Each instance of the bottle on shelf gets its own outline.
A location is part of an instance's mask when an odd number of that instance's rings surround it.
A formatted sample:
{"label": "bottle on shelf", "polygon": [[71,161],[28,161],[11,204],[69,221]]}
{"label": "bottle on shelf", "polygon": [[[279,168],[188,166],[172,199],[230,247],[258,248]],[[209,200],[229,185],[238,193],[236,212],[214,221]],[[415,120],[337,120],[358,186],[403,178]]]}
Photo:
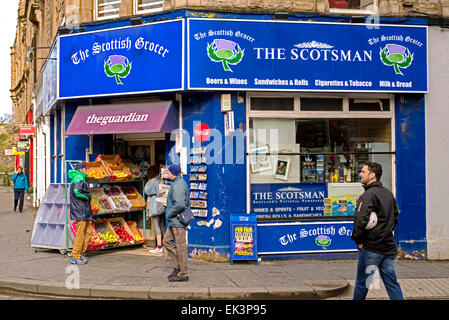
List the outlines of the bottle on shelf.
{"label": "bottle on shelf", "polygon": [[333,181],[331,181],[336,183],[339,182],[339,170],[337,169],[335,169],[333,176]]}
{"label": "bottle on shelf", "polygon": [[347,183],[349,183],[353,182],[351,176],[351,172],[348,168],[348,174],[346,180]]}
{"label": "bottle on shelf", "polygon": [[339,168],[339,178],[337,182],[342,183],[344,182],[344,168],[345,167],[341,166]]}

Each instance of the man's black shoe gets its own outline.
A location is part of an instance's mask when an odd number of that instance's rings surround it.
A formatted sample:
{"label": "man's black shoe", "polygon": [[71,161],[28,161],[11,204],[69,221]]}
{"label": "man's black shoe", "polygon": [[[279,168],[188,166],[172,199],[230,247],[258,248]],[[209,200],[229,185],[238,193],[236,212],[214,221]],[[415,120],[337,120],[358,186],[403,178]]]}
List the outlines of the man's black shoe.
{"label": "man's black shoe", "polygon": [[188,281],[189,279],[189,277],[188,276],[184,277],[181,277],[176,276],[169,278],[170,283],[171,282],[175,282]]}
{"label": "man's black shoe", "polygon": [[169,274],[167,278],[170,280],[170,278],[177,276],[177,274],[178,274],[180,270],[176,268],[175,267],[170,275]]}

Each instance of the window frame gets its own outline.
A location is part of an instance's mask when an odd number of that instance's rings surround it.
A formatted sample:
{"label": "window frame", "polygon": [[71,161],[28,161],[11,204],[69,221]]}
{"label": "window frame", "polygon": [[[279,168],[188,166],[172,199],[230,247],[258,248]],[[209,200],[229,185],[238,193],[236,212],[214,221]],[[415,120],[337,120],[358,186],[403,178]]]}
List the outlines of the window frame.
{"label": "window frame", "polygon": [[120,17],[120,6],[122,3],[122,1],[120,0],[115,0],[110,2],[118,2],[120,3],[117,14],[110,15],[102,17],[99,16],[99,10],[100,6],[99,4],[99,0],[94,0],[94,21],[99,21],[117,18]]}
{"label": "window frame", "polygon": [[154,1],[160,3],[160,8],[156,8],[139,10],[138,5],[138,0],[133,0],[133,13],[136,15],[152,13],[160,12],[163,11],[163,5],[164,1],[162,0],[158,1]]}
{"label": "window frame", "polygon": [[[358,94],[350,93],[325,93],[321,94],[303,93],[278,93],[265,92],[261,93],[248,93],[246,101],[246,112],[249,118],[264,118],[268,117],[279,118],[358,118],[392,118],[394,115],[394,94],[363,93]],[[290,111],[263,111],[251,110],[251,97],[264,98],[294,98],[294,110]],[[301,111],[300,106],[300,98],[336,98],[343,99],[343,111]],[[349,111],[349,99],[390,99],[390,111]]]}
{"label": "window frame", "polygon": [[[396,196],[396,146],[395,123],[395,95],[387,93],[329,93],[325,92],[321,93],[291,93],[287,92],[283,93],[275,92],[247,92],[245,104],[246,114],[246,126],[248,133],[250,118],[268,118],[291,119],[325,119],[329,118],[338,119],[350,118],[361,119],[369,119],[373,118],[382,119],[390,119],[391,131],[391,146],[390,150],[391,156],[390,160],[391,176],[391,192]],[[261,98],[266,97],[270,98],[274,97],[279,98],[294,97],[294,111],[251,111],[251,98],[256,97]],[[300,111],[300,97],[305,98],[343,98],[343,111]],[[390,111],[349,111],[349,98],[358,99],[390,99]],[[251,180],[250,182],[251,171],[249,158],[250,146],[250,139],[249,134],[246,134],[246,167],[247,213],[251,213]],[[312,217],[315,219],[320,219],[324,217]]]}

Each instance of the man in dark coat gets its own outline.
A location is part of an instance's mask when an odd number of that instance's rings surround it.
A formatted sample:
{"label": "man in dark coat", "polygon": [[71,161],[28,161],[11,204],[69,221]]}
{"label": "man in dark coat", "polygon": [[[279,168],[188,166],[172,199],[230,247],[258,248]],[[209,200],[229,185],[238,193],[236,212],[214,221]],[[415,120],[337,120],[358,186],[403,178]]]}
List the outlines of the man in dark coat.
{"label": "man in dark coat", "polygon": [[[382,173],[382,168],[380,164],[372,162],[367,162],[363,167],[360,174],[361,180],[365,191],[359,199],[356,206],[356,213],[354,217],[354,228],[351,237],[356,243],[359,250],[359,254],[357,270],[357,276],[354,289],[353,300],[365,300],[372,279],[376,270],[378,270],[389,296],[393,300],[403,300],[402,291],[396,276],[396,259],[397,249],[394,237],[393,232],[398,222],[399,210],[395,199],[392,193],[381,184],[380,180]],[[377,224],[369,224],[371,212],[375,213],[374,221],[377,216]]]}
{"label": "man in dark coat", "polygon": [[168,169],[168,177],[173,180],[167,196],[167,206],[166,210],[167,228],[163,242],[166,249],[173,262],[174,266],[173,272],[168,277],[169,282],[189,281],[187,264],[188,256],[186,238],[186,226],[178,218],[178,214],[185,210],[189,205],[189,190],[187,185],[181,175],[181,169],[179,165],[171,164]]}
{"label": "man in dark coat", "polygon": [[93,234],[93,229],[90,221],[93,220],[93,216],[90,203],[91,197],[88,185],[85,180],[86,176],[86,165],[83,163],[78,163],[74,166],[74,170],[68,171],[68,176],[71,180],[70,189],[70,216],[73,221],[76,221],[76,230],[77,230],[72,252],[72,257],[71,264],[86,264],[88,260],[84,253],[85,253],[90,239]]}

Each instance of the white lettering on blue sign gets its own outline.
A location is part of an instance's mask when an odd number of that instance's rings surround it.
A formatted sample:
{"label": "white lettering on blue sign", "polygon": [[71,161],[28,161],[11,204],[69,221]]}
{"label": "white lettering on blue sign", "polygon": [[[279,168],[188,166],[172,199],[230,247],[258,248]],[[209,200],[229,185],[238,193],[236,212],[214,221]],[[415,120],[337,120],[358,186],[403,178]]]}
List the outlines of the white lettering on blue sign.
{"label": "white lettering on blue sign", "polygon": [[[363,62],[372,61],[372,51],[363,50],[362,52],[355,50],[319,49],[316,48],[312,49],[305,48],[305,49],[292,48],[290,52],[290,60],[294,61],[299,59],[305,61],[310,60],[314,61],[353,62]],[[256,51],[256,60],[287,60],[285,48],[263,48],[257,47],[253,49]]]}
{"label": "white lettering on blue sign", "polygon": [[[89,49],[85,49],[79,50],[73,54],[72,53],[71,59],[73,64],[77,65],[81,62],[85,62],[88,57],[114,50],[124,50],[128,51],[132,49],[132,40],[128,37],[124,39],[120,38],[111,40],[103,43],[95,42],[92,47],[92,51],[90,53]],[[158,43],[152,41],[148,41],[141,37],[135,41],[134,45],[135,49],[140,50],[146,50],[144,51],[152,52],[165,58],[168,53],[169,53],[169,49]]]}
{"label": "white lettering on blue sign", "polygon": [[157,43],[151,42],[146,40],[142,37],[139,37],[135,43],[135,48],[139,50],[143,49],[144,50],[148,51],[153,52],[156,54],[160,55],[165,58],[165,55],[170,51],[163,46]]}

